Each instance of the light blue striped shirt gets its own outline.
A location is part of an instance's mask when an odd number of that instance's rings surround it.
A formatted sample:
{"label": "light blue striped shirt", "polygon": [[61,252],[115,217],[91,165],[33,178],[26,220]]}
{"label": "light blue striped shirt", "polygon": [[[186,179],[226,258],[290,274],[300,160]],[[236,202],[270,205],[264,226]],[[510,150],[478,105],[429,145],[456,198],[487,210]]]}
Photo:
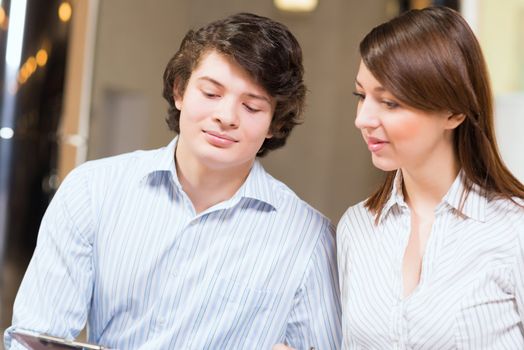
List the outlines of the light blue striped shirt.
{"label": "light blue striped shirt", "polygon": [[35,252],[16,299],[12,326],[5,333],[6,349],[18,349],[8,332],[16,327],[69,338],[75,338],[88,320],[88,341],[119,349],[270,349],[273,344],[284,341],[298,349],[339,349],[341,340],[340,309],[333,226],[327,219],[296,196],[289,188],[266,173],[257,160],[246,181],[232,198],[197,215],[177,178],[174,158],[175,138],[166,148],[150,151],[141,151],[86,163],[76,169],[66,178],[49,207],[42,222]]}

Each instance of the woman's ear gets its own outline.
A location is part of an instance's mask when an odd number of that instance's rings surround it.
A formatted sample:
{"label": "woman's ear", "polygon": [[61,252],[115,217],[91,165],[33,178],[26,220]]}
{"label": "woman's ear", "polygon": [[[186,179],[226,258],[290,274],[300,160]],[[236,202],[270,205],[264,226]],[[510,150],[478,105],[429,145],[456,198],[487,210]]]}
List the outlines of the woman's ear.
{"label": "woman's ear", "polygon": [[461,113],[451,113],[447,118],[447,129],[451,130],[457,128],[465,119],[465,114]]}

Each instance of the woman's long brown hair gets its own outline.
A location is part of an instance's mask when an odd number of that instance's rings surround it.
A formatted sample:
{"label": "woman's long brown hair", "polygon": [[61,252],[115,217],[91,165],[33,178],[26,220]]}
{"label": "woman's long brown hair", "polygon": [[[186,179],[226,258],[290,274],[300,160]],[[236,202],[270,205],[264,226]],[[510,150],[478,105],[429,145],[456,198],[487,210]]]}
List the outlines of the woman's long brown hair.
{"label": "woman's long brown hair", "polygon": [[[420,10],[412,10],[374,28],[360,43],[360,52],[363,62],[377,80],[401,102],[418,109],[428,111],[446,111],[465,115],[465,120],[454,130],[454,149],[465,175],[465,191],[463,198],[467,196],[473,184],[477,184],[488,194],[506,198],[513,201],[515,196],[524,200],[524,185],[512,175],[502,161],[496,143],[493,119],[493,99],[486,64],[479,43],[467,23],[456,11],[443,7],[431,7]],[[378,221],[383,208],[391,193],[395,172],[387,172],[385,180],[378,190],[366,200],[365,206],[375,214]]]}

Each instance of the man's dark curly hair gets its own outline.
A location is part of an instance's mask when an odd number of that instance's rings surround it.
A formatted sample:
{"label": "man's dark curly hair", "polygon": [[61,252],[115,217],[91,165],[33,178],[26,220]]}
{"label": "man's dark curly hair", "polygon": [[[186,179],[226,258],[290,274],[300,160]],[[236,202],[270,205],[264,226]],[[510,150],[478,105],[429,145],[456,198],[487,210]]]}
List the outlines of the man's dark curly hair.
{"label": "man's dark curly hair", "polygon": [[231,58],[247,71],[254,80],[263,87],[276,102],[275,109],[270,128],[273,137],[265,140],[256,156],[263,156],[269,151],[283,146],[294,126],[300,124],[300,118],[303,111],[306,89],[303,79],[302,50],[296,39],[286,26],[268,18],[248,13],[239,13],[211,23],[195,31],[191,30],[185,36],[178,51],[168,62],[163,78],[164,82],[163,95],[169,104],[167,122],[170,129],[179,134],[180,111],[175,107],[174,97],[175,79],[177,93],[182,96],[193,71],[198,65],[204,54],[214,50]]}

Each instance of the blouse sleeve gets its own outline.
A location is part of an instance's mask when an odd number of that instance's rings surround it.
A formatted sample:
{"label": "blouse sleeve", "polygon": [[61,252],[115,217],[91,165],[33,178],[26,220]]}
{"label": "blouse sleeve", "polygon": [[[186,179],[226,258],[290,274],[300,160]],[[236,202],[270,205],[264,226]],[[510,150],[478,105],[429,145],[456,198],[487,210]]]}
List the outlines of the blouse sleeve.
{"label": "blouse sleeve", "polygon": [[524,324],[524,209],[520,208],[519,214],[519,218],[517,226],[518,242],[517,249],[518,249],[517,253],[515,273],[515,296],[517,305],[517,309],[520,317],[521,322]]}

